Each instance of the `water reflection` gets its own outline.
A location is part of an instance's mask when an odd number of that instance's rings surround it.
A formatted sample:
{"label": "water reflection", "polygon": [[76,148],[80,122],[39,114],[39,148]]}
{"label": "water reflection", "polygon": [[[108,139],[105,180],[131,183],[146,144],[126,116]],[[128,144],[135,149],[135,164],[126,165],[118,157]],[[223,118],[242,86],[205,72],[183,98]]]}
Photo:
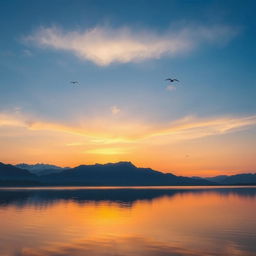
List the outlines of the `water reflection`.
{"label": "water reflection", "polygon": [[45,189],[38,188],[34,189],[24,188],[0,189],[0,208],[9,205],[14,205],[18,207],[26,207],[27,205],[42,206],[44,207],[49,206],[59,201],[73,201],[81,204],[85,204],[91,202],[114,202],[119,204],[123,207],[132,207],[132,205],[138,201],[151,201],[165,196],[171,199],[172,197],[189,194],[217,194],[223,197],[234,196],[254,199],[256,196],[256,187],[208,187],[204,188],[194,187],[174,188],[170,187],[160,188],[162,187],[140,188],[134,188],[129,188],[89,188],[91,189],[83,188],[43,188]]}
{"label": "water reflection", "polygon": [[[17,252],[14,256],[65,256],[69,255],[82,256],[88,255],[93,256],[102,256],[100,255],[109,256],[132,256],[136,255],[145,256],[198,256],[202,255],[207,256],[220,256],[224,254],[208,250],[203,252],[195,249],[188,249],[165,243],[156,240],[148,239],[137,237],[109,237],[107,238],[97,238],[88,240],[78,241],[72,244],[58,245],[43,249],[25,249],[21,252]],[[226,253],[233,253],[231,254],[226,254],[229,256],[233,255],[254,256],[256,255],[248,251],[242,251],[230,245],[226,249]]]}
{"label": "water reflection", "polygon": [[112,256],[131,256],[135,255],[146,256],[193,256],[197,255],[214,256],[230,256],[234,255],[249,256],[256,255],[256,220],[255,216],[256,202],[256,187],[235,187],[231,188],[223,187],[217,188],[213,187],[197,188],[193,187],[173,188],[163,188],[126,188],[110,189],[104,188],[98,189],[94,188],[88,189],[77,188],[39,189],[0,189],[0,256],[7,256]]}

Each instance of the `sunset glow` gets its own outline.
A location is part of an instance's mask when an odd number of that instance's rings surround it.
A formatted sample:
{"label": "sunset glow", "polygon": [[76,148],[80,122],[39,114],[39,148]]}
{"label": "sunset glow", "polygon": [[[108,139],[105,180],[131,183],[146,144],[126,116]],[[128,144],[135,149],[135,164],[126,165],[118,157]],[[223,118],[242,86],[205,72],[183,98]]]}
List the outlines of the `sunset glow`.
{"label": "sunset glow", "polygon": [[0,219],[0,256],[256,256],[256,147],[256,71],[255,0],[64,0],[1,0],[0,11]]}
{"label": "sunset glow", "polygon": [[[138,13],[130,5],[123,8],[120,3],[112,3],[108,6],[94,8],[90,2],[79,2],[79,8],[72,4],[72,14],[66,6],[62,8],[63,16],[57,12],[50,13],[42,11],[39,19],[32,10],[40,7],[33,4],[27,8],[26,4],[17,3],[18,7],[14,9],[8,4],[2,18],[8,24],[11,15],[20,22],[21,26],[3,25],[3,42],[1,46],[0,117],[0,142],[1,162],[15,164],[26,162],[30,164],[45,163],[72,167],[84,164],[106,163],[121,161],[129,161],[138,166],[181,175],[190,176],[196,175],[205,176],[253,172],[256,168],[255,157],[256,129],[254,23],[250,16],[250,9],[236,1],[231,8],[226,2],[217,5],[201,1],[190,6],[185,0],[180,6],[174,2],[158,4],[152,2],[148,12]],[[191,11],[195,6],[205,14],[201,17]],[[169,77],[178,78],[174,83],[165,79]],[[50,9],[58,10],[58,6],[55,2]],[[168,8],[174,10],[171,16],[166,12]],[[118,12],[125,9],[130,16]],[[46,10],[47,4],[42,4],[42,9]],[[112,8],[119,8],[116,12]]]}

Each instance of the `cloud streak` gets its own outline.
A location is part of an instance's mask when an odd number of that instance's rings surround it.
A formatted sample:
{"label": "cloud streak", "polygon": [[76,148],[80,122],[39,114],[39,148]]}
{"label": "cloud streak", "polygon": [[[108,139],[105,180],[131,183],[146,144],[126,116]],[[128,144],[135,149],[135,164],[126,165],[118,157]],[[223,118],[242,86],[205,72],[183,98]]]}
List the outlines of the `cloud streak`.
{"label": "cloud streak", "polygon": [[72,30],[74,31],[65,31],[56,27],[42,27],[32,34],[26,37],[26,40],[32,42],[37,46],[51,48],[57,50],[69,51],[81,59],[90,61],[99,66],[107,66],[113,63],[122,63],[137,62],[152,59],[158,59],[165,56],[172,57],[194,49],[199,45],[205,42],[224,42],[233,38],[239,31],[235,28],[224,25],[216,25],[211,27],[201,26],[197,26],[185,27],[177,29],[171,29],[161,33],[154,31],[145,31],[133,30],[127,27],[115,28],[97,26],[93,28],[82,31]]}
{"label": "cloud streak", "polygon": [[[105,120],[101,119],[97,120],[89,120],[82,125],[71,126],[63,124],[53,123],[36,119],[36,118],[14,113],[0,113],[0,127],[22,127],[29,130],[44,131],[49,131],[61,133],[67,133],[90,138],[92,143],[98,144],[134,143],[146,140],[157,139],[163,137],[165,142],[176,140],[183,140],[194,139],[208,136],[219,135],[245,129],[256,125],[256,115],[241,117],[226,117],[204,118],[200,118],[193,116],[189,116],[182,119],[160,125],[143,123],[130,120],[122,121],[114,120]],[[165,139],[167,135],[169,139]]]}

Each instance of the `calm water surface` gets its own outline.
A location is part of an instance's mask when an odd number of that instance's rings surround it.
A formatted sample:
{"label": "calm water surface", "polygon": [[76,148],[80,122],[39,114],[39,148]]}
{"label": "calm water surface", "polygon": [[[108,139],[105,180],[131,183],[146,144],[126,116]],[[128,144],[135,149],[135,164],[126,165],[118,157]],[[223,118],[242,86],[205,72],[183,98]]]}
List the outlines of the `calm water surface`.
{"label": "calm water surface", "polygon": [[138,188],[40,188],[0,189],[0,256],[7,256],[130,256],[230,256],[234,255],[249,256],[256,256],[256,187],[164,187]]}

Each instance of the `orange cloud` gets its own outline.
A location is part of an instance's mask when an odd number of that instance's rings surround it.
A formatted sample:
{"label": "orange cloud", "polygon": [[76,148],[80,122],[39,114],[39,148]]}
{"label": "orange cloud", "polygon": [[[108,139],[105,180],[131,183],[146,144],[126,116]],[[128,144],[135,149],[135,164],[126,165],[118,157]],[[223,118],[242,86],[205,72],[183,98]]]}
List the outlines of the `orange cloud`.
{"label": "orange cloud", "polygon": [[[194,139],[202,137],[224,134],[247,128],[256,125],[256,115],[241,117],[227,117],[205,118],[200,118],[192,116],[189,116],[179,120],[160,125],[142,123],[131,120],[124,121],[108,119],[93,119],[76,126],[72,126],[64,124],[60,124],[41,120],[37,120],[33,117],[28,117],[20,114],[0,113],[0,127],[2,126],[23,127],[29,130],[44,130],[56,132],[74,134],[79,136],[88,137],[92,143],[108,144],[115,143],[128,143],[145,142],[145,140],[150,140],[154,141],[162,138],[165,142]],[[73,146],[79,142],[75,142]]]}
{"label": "orange cloud", "polygon": [[[251,129],[256,123],[256,115],[247,116],[203,118],[192,116],[166,123],[158,124],[144,122],[128,118],[122,119],[116,116],[112,116],[83,120],[78,120],[76,125],[50,122],[31,115],[15,111],[11,112],[0,112],[0,139],[1,161],[12,163],[24,162],[33,163],[44,161],[63,166],[74,166],[83,163],[89,164],[123,161],[130,161],[139,166],[147,166],[155,169],[184,175],[191,174],[219,172],[241,172],[255,169],[254,145],[255,129]],[[235,134],[236,131],[250,129],[247,133],[240,135]],[[228,136],[218,137],[224,134],[231,134]],[[207,138],[199,141],[198,138]],[[189,154],[188,158],[184,157]]]}

